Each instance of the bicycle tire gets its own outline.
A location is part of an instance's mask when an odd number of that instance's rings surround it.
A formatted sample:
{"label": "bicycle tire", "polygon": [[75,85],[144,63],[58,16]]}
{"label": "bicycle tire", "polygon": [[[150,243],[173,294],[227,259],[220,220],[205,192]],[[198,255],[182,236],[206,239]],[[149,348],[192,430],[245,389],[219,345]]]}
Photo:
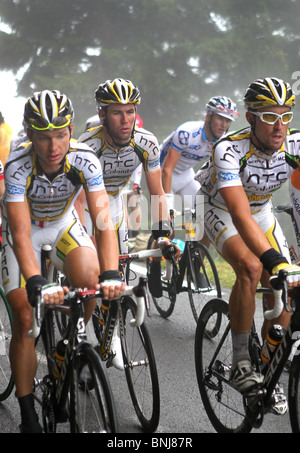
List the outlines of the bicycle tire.
{"label": "bicycle tire", "polygon": [[[222,296],[221,286],[217,269],[211,254],[206,246],[198,242],[192,244],[190,259],[188,261],[188,270],[187,274],[188,292],[189,299],[193,315],[196,322],[197,322],[201,311],[205,304],[212,298],[221,298]],[[197,277],[201,279],[197,284]]]}
{"label": "bicycle tire", "polygon": [[126,378],[132,402],[139,421],[144,431],[150,433],[156,430],[159,422],[160,414],[160,395],[158,378],[155,358],[148,330],[144,322],[140,327],[133,327],[129,324],[131,319],[135,319],[136,309],[136,302],[129,296],[125,296],[122,301],[121,306],[121,313],[120,320],[123,324],[125,335],[120,334],[123,358]]}
{"label": "bicycle tire", "polygon": [[[61,287],[65,286],[70,287],[70,285],[65,275],[60,271],[58,271],[54,265],[50,264],[50,267],[48,273],[48,277],[49,281],[53,282],[57,282]],[[60,312],[55,312],[55,317],[56,321],[61,337],[63,337],[66,331],[67,326],[68,322],[68,318],[64,313]]]}
{"label": "bicycle tire", "polygon": [[[244,408],[243,397],[240,393],[233,389],[228,382],[229,380],[231,368],[232,346],[228,314],[228,303],[221,299],[212,299],[206,304],[201,313],[198,320],[195,338],[195,363],[198,386],[205,410],[215,430],[219,433],[247,433],[251,431],[252,426],[246,417]],[[207,333],[209,323],[216,324],[216,317],[221,319],[219,330],[212,338],[208,338]],[[224,336],[222,345],[220,342],[223,335]]]}
{"label": "bicycle tire", "polygon": [[300,388],[299,384],[300,374],[300,360],[299,349],[297,349],[297,355],[294,355],[291,365],[289,377],[288,390],[288,396],[289,414],[292,431],[294,433],[300,433]]}
{"label": "bicycle tire", "polygon": [[[71,433],[118,433],[118,428],[116,411],[112,393],[108,378],[104,369],[100,361],[100,358],[90,344],[86,343],[80,345],[76,352],[73,362],[73,371],[70,386],[70,423]],[[88,366],[88,376],[85,380],[82,375],[84,367]]]}
{"label": "bicycle tire", "polygon": [[[161,269],[161,273],[162,297],[155,297],[150,293],[154,304],[158,312],[162,317],[167,318],[173,313],[175,305],[177,292],[175,283],[174,278],[169,282],[164,279],[164,271],[165,270]],[[146,260],[147,276],[149,280],[151,258]],[[151,249],[152,244],[154,240],[153,236],[151,235],[148,241],[147,250]],[[174,275],[174,272],[171,273]]]}
{"label": "bicycle tire", "polygon": [[12,313],[4,292],[0,286],[0,299],[1,297],[0,306],[0,377],[1,375],[0,384],[0,402],[6,400],[10,395],[13,389],[14,385],[14,381],[12,375],[10,362],[9,355],[9,351],[10,343],[12,335]]}

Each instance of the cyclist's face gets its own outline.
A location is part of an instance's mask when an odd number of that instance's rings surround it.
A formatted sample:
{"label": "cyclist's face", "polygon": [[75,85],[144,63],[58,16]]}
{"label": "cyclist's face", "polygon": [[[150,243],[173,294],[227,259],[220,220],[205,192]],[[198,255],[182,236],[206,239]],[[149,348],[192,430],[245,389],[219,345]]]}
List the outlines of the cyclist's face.
{"label": "cyclist's face", "polygon": [[217,114],[212,114],[214,115],[210,115],[210,127],[214,137],[218,139],[221,138],[228,129],[231,123],[231,120],[222,116]]}
{"label": "cyclist's face", "polygon": [[73,128],[73,125],[59,129],[42,131],[32,130],[27,130],[28,137],[32,141],[34,149],[42,169],[49,174],[57,172],[60,168],[61,162],[69,149],[69,144]]}
{"label": "cyclist's face", "polygon": [[[246,117],[250,125],[254,125],[255,131],[255,135],[252,136],[253,143],[256,144],[256,136],[260,142],[264,144],[265,148],[272,152],[276,151],[280,149],[284,141],[290,124],[283,124],[280,118],[273,124],[268,124],[262,121],[259,117],[247,112]],[[258,110],[260,112],[273,112],[279,114],[285,113],[290,111],[290,108],[285,106],[275,106],[271,107],[265,107]]]}
{"label": "cyclist's face", "polygon": [[106,116],[107,125],[111,134],[117,143],[127,143],[130,139],[134,125],[136,114],[136,110],[134,105],[130,104],[122,105],[124,104],[113,104],[107,107]]}

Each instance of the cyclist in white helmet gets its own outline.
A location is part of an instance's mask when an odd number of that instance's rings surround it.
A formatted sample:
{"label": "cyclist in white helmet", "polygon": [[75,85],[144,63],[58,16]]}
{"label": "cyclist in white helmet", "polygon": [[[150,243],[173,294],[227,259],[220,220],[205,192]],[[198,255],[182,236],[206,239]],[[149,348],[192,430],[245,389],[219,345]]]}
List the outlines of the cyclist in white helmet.
{"label": "cyclist in white helmet", "polygon": [[213,145],[219,139],[227,132],[231,124],[238,116],[236,104],[229,98],[225,96],[215,96],[208,101],[205,110],[205,121],[189,121],[182,124],[166,138],[160,146],[161,154],[162,176],[162,184],[167,197],[169,209],[174,209],[174,194],[180,195],[183,203],[183,208],[194,208],[195,201],[195,197],[200,187],[199,182],[194,180],[195,174],[193,168],[200,163],[204,163],[210,158]]}
{"label": "cyclist in white helmet", "polygon": [[[236,280],[229,299],[229,308],[233,346],[232,383],[239,391],[244,392],[262,384],[263,376],[252,369],[248,346],[249,335],[255,310],[255,296],[258,283],[269,286],[269,278],[283,268],[288,274],[287,280],[290,286],[298,286],[300,281],[299,267],[291,265],[287,243],[279,224],[273,213],[271,201],[272,194],[281,187],[299,166],[300,156],[300,132],[288,129],[293,116],[292,108],[295,104],[295,96],[289,84],[275,77],[255,80],[248,88],[244,97],[248,127],[227,135],[216,144],[212,152],[211,162],[206,172],[199,172],[201,191],[205,198],[204,208],[205,232],[220,253],[232,267],[236,275]],[[272,410],[278,414],[286,412],[286,400],[280,389],[277,389]],[[289,312],[284,311],[272,323],[287,328],[290,318]],[[262,330],[262,337],[265,338],[272,322],[265,321]]]}
{"label": "cyclist in white helmet", "polygon": [[[119,253],[128,253],[128,233],[122,191],[128,184],[134,172],[142,163],[150,198],[152,221],[152,231],[155,239],[169,236],[170,232],[166,198],[161,183],[160,156],[157,138],[150,132],[145,129],[136,126],[137,105],[142,101],[139,89],[131,81],[120,78],[115,78],[99,85],[95,93],[95,97],[101,124],[96,127],[92,127],[86,131],[79,137],[78,141],[85,143],[92,149],[100,161],[102,168],[105,187],[109,197],[111,214],[119,242]],[[123,363],[119,337],[114,334],[111,349],[115,352],[114,365],[122,370]],[[89,217],[85,214],[85,222],[88,233],[93,234],[89,224]],[[81,204],[77,204],[78,211],[82,214],[84,201],[80,198]]]}
{"label": "cyclist in white helmet", "polygon": [[[2,279],[5,292],[13,314],[13,331],[10,350],[10,358],[21,414],[21,432],[28,433],[42,432],[35,411],[32,390],[36,368],[35,341],[27,335],[32,326],[32,309],[30,303],[36,286],[42,286],[42,295],[47,304],[63,303],[64,291],[57,283],[51,284],[41,273],[41,247],[46,244],[52,246],[51,259],[56,268],[63,272],[73,287],[82,287],[95,288],[101,283],[105,296],[112,299],[118,296],[125,286],[120,280],[118,266],[118,247],[107,204],[108,200],[103,181],[101,165],[93,152],[85,145],[71,141],[74,113],[71,101],[63,94],[56,90],[46,90],[36,93],[25,103],[24,118],[26,131],[29,141],[23,143],[11,153],[5,167],[5,187],[3,225]],[[95,230],[97,252],[93,243],[81,224],[74,206],[75,200],[84,187]],[[85,317],[86,322],[92,314],[96,301],[85,303]]]}

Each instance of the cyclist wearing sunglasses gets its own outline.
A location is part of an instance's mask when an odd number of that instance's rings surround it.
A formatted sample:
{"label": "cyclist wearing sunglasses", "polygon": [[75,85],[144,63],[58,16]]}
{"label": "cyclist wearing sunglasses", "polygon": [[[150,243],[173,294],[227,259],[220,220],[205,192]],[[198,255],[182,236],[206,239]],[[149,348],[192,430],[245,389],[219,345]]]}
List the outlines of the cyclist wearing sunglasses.
{"label": "cyclist wearing sunglasses", "polygon": [[[300,133],[291,133],[288,128],[292,117],[292,108],[295,104],[295,96],[289,84],[274,77],[257,80],[250,85],[245,95],[246,117],[250,127],[234,132],[218,142],[213,149],[211,163],[208,169],[199,171],[197,176],[200,181],[205,199],[205,230],[212,243],[232,267],[236,275],[236,280],[230,296],[229,306],[233,345],[233,365],[232,380],[237,389],[243,392],[262,383],[263,377],[252,370],[248,349],[248,338],[255,310],[255,291],[260,280],[263,285],[269,285],[269,277],[280,269],[286,269],[289,275],[288,280],[290,285],[299,285],[299,267],[291,265],[286,241],[277,220],[273,214],[271,200],[273,192],[281,187],[299,165],[300,152],[299,147]],[[272,322],[286,328],[289,322],[289,316],[286,312]],[[277,395],[277,403],[282,406],[286,404],[285,395]],[[265,337],[270,325],[270,320],[262,327],[262,336]],[[277,411],[275,403],[273,410]]]}
{"label": "cyclist wearing sunglasses", "polygon": [[[35,94],[25,103],[24,120],[27,135],[30,141],[23,143],[10,154],[5,171],[5,184],[3,236],[2,273],[3,286],[13,313],[13,332],[10,351],[10,357],[21,414],[21,432],[41,432],[33,404],[32,387],[36,369],[36,358],[34,340],[28,337],[32,322],[32,311],[29,303],[36,285],[40,285],[45,302],[52,304],[61,303],[67,289],[48,282],[41,274],[40,263],[42,245],[48,244],[52,245],[51,259],[56,268],[63,272],[72,286],[94,288],[98,286],[98,277],[101,269],[99,281],[103,282],[105,297],[114,298],[124,289],[124,284],[120,283],[118,268],[118,251],[116,239],[108,208],[108,198],[104,186],[101,166],[96,156],[87,146],[71,141],[74,114],[71,102],[66,96],[58,91],[46,90]],[[96,249],[80,222],[73,204],[83,187],[95,227]],[[92,313],[95,304],[92,300],[85,308],[86,322]]]}

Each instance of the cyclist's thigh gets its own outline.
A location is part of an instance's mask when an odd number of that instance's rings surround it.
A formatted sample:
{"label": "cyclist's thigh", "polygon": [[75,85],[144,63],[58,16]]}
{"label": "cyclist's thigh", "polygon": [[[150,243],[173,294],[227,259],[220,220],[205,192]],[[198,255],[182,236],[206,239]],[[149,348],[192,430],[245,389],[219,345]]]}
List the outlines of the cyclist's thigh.
{"label": "cyclist's thigh", "polygon": [[[6,294],[13,290],[21,287],[25,287],[25,281],[21,274],[18,262],[14,254],[12,240],[5,216],[3,219],[3,241],[2,264],[2,275],[3,287]],[[52,245],[54,242],[57,235],[57,227],[52,224],[45,227],[41,227],[32,223],[31,228],[31,238],[32,244],[38,263],[41,263],[41,249],[43,245],[48,244]]]}
{"label": "cyclist's thigh", "polygon": [[195,174],[192,168],[186,171],[179,174],[173,173],[172,178],[172,193],[180,195],[183,204],[183,208],[188,208],[193,209],[195,204],[195,199],[196,195],[200,188],[200,183],[194,179]]}
{"label": "cyclist's thigh", "polygon": [[[50,255],[51,261],[57,269],[64,272],[67,277],[75,272],[75,274],[81,275],[80,279],[83,280],[87,278],[91,272],[87,273],[89,269],[93,269],[95,268],[98,273],[98,263],[96,249],[90,237],[83,227],[78,217],[74,214],[67,220],[69,221],[62,224],[62,228],[57,235]],[[73,281],[69,282],[73,285]]]}
{"label": "cyclist's thigh", "polygon": [[[213,244],[220,254],[222,254],[222,250],[225,242],[233,236],[238,235],[238,233],[232,221],[231,215],[225,210],[211,204],[208,197],[204,194],[204,208],[203,205],[203,198],[197,196],[197,202],[201,202],[201,209],[198,209],[196,204],[197,223],[204,223],[204,228],[207,235],[212,244]],[[204,213],[204,219],[202,218]]]}

